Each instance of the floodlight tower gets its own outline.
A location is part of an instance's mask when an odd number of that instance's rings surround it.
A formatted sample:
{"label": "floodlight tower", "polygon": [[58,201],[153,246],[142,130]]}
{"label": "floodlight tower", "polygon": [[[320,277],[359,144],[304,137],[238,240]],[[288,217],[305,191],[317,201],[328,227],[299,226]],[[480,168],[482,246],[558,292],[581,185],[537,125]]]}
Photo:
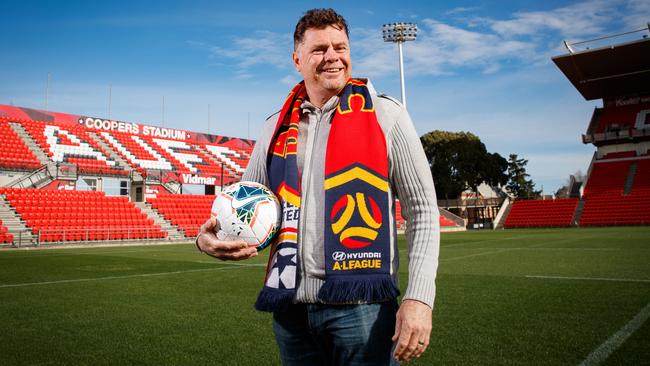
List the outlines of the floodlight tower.
{"label": "floodlight tower", "polygon": [[418,30],[416,23],[391,23],[389,24],[384,24],[382,29],[384,42],[390,42],[397,43],[398,46],[399,58],[400,82],[401,86],[401,99],[402,103],[406,108],[406,101],[404,80],[403,61],[403,48],[402,44],[407,41],[413,41],[416,39]]}

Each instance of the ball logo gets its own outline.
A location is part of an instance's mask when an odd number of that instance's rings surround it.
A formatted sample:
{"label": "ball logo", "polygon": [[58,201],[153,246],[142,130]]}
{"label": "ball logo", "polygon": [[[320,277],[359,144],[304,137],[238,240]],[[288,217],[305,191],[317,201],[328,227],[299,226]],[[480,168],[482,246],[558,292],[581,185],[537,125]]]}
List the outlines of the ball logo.
{"label": "ball logo", "polygon": [[[332,222],[331,227],[334,234],[339,236],[339,242],[344,246],[351,249],[358,248],[362,248],[371,245],[378,235],[377,229],[381,228],[382,220],[382,216],[379,207],[373,198],[369,196],[366,197],[363,193],[357,192],[354,196],[347,194],[338,199],[332,208],[331,217]],[[351,220],[357,211],[365,226],[349,226]]]}
{"label": "ball logo", "polygon": [[332,254],[332,259],[335,261],[342,261],[346,259],[347,257],[347,256],[345,252],[337,251]]}

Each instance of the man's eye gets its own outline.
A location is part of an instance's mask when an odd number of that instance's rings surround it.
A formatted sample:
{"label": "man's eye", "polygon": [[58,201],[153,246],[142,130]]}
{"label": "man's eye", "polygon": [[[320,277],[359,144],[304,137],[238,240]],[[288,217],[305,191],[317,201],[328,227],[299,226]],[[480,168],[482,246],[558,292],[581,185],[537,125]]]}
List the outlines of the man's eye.
{"label": "man's eye", "polygon": [[324,52],[323,50],[315,50],[314,49],[313,54],[317,55],[321,55],[325,53]]}

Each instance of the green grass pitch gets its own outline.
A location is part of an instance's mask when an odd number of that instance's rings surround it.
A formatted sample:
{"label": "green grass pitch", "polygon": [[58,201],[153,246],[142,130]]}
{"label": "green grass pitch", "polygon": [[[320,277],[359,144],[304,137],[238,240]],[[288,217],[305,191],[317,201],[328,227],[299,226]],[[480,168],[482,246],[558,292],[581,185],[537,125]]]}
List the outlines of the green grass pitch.
{"label": "green grass pitch", "polygon": [[[267,253],[249,261],[233,263],[220,262],[198,253],[192,244],[103,248],[0,251],[0,365],[277,365],[279,360],[271,328],[271,315],[254,311],[252,306],[262,282]],[[629,365],[650,364],[650,320],[637,320],[650,303],[650,227],[481,231],[443,234],[431,344],[423,357],[410,363],[414,365],[578,365],[631,322],[636,330],[617,347],[608,346],[609,356],[600,365]],[[401,288],[405,289],[407,260],[402,237]]]}

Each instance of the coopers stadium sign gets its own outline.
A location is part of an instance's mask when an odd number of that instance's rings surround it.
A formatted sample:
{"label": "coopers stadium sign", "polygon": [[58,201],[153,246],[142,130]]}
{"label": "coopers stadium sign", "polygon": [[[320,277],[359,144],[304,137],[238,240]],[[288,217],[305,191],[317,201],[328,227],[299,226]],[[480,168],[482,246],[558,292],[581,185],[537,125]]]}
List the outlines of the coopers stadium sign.
{"label": "coopers stadium sign", "polygon": [[91,117],[80,117],[78,123],[88,128],[109,131],[114,131],[132,134],[148,136],[159,138],[164,138],[178,140],[185,140],[190,138],[190,133],[185,131],[168,128],[142,125],[134,123],[100,119]]}

